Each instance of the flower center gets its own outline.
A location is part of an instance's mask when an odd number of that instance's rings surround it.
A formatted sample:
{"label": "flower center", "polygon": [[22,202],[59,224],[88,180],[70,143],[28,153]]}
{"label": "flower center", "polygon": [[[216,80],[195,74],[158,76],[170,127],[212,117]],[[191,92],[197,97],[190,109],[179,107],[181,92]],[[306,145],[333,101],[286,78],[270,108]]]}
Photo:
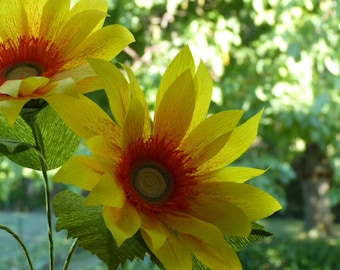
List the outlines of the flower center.
{"label": "flower center", "polygon": [[42,70],[38,65],[31,63],[21,63],[11,67],[5,72],[5,76],[7,80],[11,80],[22,79],[29,77],[36,76],[38,76],[42,74]]}
{"label": "flower center", "polygon": [[33,76],[51,77],[63,69],[62,67],[66,62],[59,49],[59,47],[50,40],[47,40],[42,37],[36,37],[29,35],[24,35],[15,40],[10,39],[0,42],[0,86],[7,80],[24,79]]}
{"label": "flower center", "polygon": [[168,171],[164,168],[158,164],[148,163],[140,166],[135,170],[132,176],[132,184],[141,197],[151,203],[159,203],[163,201],[168,198],[172,190],[172,183],[173,185],[172,177]]}

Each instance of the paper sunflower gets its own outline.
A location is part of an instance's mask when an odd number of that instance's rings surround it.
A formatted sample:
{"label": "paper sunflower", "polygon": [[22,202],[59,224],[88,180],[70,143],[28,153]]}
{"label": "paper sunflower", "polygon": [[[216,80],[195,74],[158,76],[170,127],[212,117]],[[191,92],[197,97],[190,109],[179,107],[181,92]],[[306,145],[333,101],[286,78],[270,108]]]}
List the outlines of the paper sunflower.
{"label": "paper sunflower", "polygon": [[[87,99],[68,99],[68,106],[73,107],[75,113],[71,115],[60,107],[64,119],[78,134],[86,139],[86,144],[94,156],[77,156],[70,159],[55,176],[54,181],[73,184],[90,191],[86,201],[87,205],[103,205],[103,214],[107,227],[111,232],[118,246],[140,230],[146,244],[162,263],[166,269],[187,270],[192,268],[192,254],[211,269],[241,269],[241,265],[237,256],[225,240],[223,236],[249,236],[251,229],[251,222],[268,216],[280,209],[279,203],[267,193],[244,182],[251,178],[263,174],[263,170],[239,167],[226,167],[249,148],[256,136],[261,112],[237,127],[243,111],[235,110],[221,112],[206,118],[210,102],[212,88],[211,77],[202,62],[195,72],[195,65],[188,47],[185,47],[174,60],[164,75],[157,96],[153,125],[150,120],[147,103],[131,71],[125,67],[129,77],[129,84],[118,69],[103,60],[91,60],[90,63],[105,85],[111,105],[114,121]],[[53,101],[58,107],[59,101]]]}
{"label": "paper sunflower", "polygon": [[116,56],[121,50],[134,40],[130,32],[125,28],[119,25],[112,25],[101,28],[106,17],[107,1],[103,0],[81,0],[70,9],[70,0],[26,0],[0,1],[0,111],[3,111],[11,124],[15,121],[24,105],[30,100],[61,93],[76,94],[74,85],[77,81],[79,92],[85,92],[93,89],[94,79],[88,78],[94,75],[85,59],[91,57],[109,60]]}

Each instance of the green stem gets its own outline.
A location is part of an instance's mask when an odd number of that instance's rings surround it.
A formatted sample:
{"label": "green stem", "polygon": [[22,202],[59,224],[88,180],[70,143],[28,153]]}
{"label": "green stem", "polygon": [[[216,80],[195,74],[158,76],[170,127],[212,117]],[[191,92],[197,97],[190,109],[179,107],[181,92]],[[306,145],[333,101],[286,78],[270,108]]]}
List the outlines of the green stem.
{"label": "green stem", "polygon": [[67,257],[64,264],[63,270],[67,270],[73,254],[77,245],[78,240],[76,239],[71,246],[67,255]]}
{"label": "green stem", "polygon": [[49,247],[50,270],[54,270],[54,259],[53,252],[54,248],[53,241],[53,237],[52,218],[50,189],[49,184],[47,172],[48,168],[46,163],[44,147],[43,140],[40,129],[36,121],[35,117],[32,119],[25,119],[31,128],[33,133],[33,136],[35,140],[37,149],[40,153],[41,168],[45,186],[44,185],[46,211],[48,231]]}
{"label": "green stem", "polygon": [[12,235],[15,240],[19,243],[23,250],[25,254],[28,264],[29,264],[30,270],[34,270],[32,262],[27,249],[25,245],[21,239],[20,236],[15,233],[8,227],[0,224],[0,229],[5,231]]}

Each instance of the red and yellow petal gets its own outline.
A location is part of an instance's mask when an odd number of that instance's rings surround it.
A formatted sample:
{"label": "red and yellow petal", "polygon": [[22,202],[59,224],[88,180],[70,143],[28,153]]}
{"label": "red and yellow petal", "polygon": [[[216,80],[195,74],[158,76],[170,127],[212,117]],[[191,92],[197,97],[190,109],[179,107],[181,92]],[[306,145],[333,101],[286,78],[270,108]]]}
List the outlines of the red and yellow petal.
{"label": "red and yellow petal", "polygon": [[141,225],[141,218],[137,212],[135,208],[128,203],[127,203],[121,208],[117,208],[106,206],[103,207],[103,214],[106,225],[112,234],[118,246],[119,246],[127,239],[131,237],[140,229]]}
{"label": "red and yellow petal", "polygon": [[86,190],[92,190],[94,186],[98,183],[101,178],[103,174],[102,168],[97,164],[96,160],[91,157],[85,156],[75,156],[68,160],[58,172],[54,175],[53,180],[56,182],[74,185]]}

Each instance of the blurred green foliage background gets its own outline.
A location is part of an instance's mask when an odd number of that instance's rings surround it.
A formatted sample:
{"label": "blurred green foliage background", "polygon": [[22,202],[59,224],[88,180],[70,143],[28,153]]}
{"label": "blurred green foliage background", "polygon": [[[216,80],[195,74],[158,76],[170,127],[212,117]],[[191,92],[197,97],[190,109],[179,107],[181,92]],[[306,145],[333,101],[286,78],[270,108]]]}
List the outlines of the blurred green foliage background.
{"label": "blurred green foliage background", "polygon": [[[316,231],[318,235],[325,235],[333,239],[337,232],[324,227],[340,221],[340,85],[340,4],[335,0],[188,0],[137,0],[133,1],[109,0],[110,14],[105,24],[119,23],[127,27],[135,35],[136,41],[115,59],[129,65],[135,72],[138,80],[145,92],[152,108],[158,86],[162,75],[171,60],[184,45],[189,45],[197,61],[201,60],[209,67],[214,83],[214,88],[210,113],[231,109],[246,109],[244,120],[265,107],[258,138],[251,149],[235,164],[270,169],[264,175],[249,182],[273,194],[285,207],[276,217],[282,220],[289,218],[304,220],[307,229]],[[256,244],[240,254],[246,269],[336,269],[333,261],[335,254],[330,252],[340,243],[318,240],[302,247],[288,233],[277,238],[279,242],[264,242],[265,247]],[[30,211],[43,208],[43,198],[42,183],[37,172],[21,168],[8,160],[0,157],[0,210]],[[102,92],[90,95],[107,110],[105,98]],[[330,256],[318,261],[318,251],[321,246]],[[276,265],[263,253],[272,246],[271,257],[277,256]],[[330,211],[326,219],[317,213]],[[311,203],[312,199],[322,206],[321,210]],[[304,265],[297,263],[309,254]],[[61,190],[62,186],[54,185],[54,192]],[[331,216],[326,225],[318,226]],[[288,256],[286,261],[281,257]]]}

